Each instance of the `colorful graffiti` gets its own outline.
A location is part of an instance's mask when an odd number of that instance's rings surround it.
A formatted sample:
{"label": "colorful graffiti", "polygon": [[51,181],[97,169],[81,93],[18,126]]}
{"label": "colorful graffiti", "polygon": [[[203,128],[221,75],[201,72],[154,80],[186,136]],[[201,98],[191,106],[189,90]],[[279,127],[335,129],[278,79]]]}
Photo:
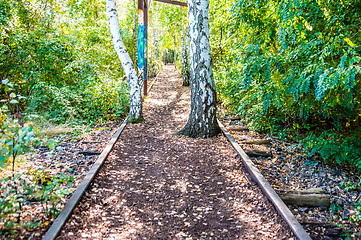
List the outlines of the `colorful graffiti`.
{"label": "colorful graffiti", "polygon": [[144,78],[144,66],[145,62],[144,53],[144,37],[145,33],[144,29],[144,15],[143,10],[139,9],[138,12],[138,78],[141,85],[143,84]]}
{"label": "colorful graffiti", "polygon": [[144,50],[143,48],[144,56],[144,66],[143,64],[144,68],[144,84],[148,83],[147,82],[147,70],[148,66],[147,61],[147,55],[148,51],[147,38],[148,34],[147,29],[147,25],[148,24],[144,23]]}
{"label": "colorful graffiti", "polygon": [[148,34],[147,30],[148,20],[148,1],[146,0],[138,0],[138,77],[140,85],[143,86],[144,84],[144,88],[143,88],[145,97],[147,94],[147,77],[148,77],[147,73],[148,65],[147,67],[148,40],[147,42]]}

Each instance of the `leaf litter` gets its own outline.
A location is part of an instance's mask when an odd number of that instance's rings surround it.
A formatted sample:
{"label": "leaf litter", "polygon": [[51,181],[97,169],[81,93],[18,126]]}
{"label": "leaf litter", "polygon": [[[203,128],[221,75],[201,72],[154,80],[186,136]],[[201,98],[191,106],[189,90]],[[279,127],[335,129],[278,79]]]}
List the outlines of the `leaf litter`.
{"label": "leaf litter", "polygon": [[[60,142],[56,149],[52,150],[46,147],[40,147],[33,152],[25,154],[26,161],[21,166],[17,168],[17,172],[21,174],[22,178],[26,178],[28,172],[37,171],[36,174],[43,174],[46,179],[51,179],[51,176],[60,176],[64,175],[73,179],[69,192],[73,192],[83,179],[97,158],[97,154],[101,152],[107,142],[115,132],[121,123],[110,121],[109,122],[95,126],[95,129],[82,137],[75,139],[65,136]],[[0,236],[0,239],[7,239],[11,238],[20,239],[40,239],[45,233],[55,219],[53,215],[46,214],[44,210],[44,203],[34,197],[29,201],[24,202],[21,210],[22,220],[25,224],[31,222],[39,223],[36,227],[24,229],[16,228],[11,236]],[[62,197],[57,205],[57,209],[61,210],[67,201],[71,194]],[[2,174],[11,176],[11,172],[3,171]],[[85,153],[93,153],[91,154],[83,154]]]}
{"label": "leaf litter", "polygon": [[182,87],[182,80],[174,65],[166,65],[153,90],[145,101],[144,107],[145,123],[128,125],[91,186],[88,190],[61,233],[58,239],[229,239],[294,239],[293,234],[255,183],[249,181],[237,155],[224,136],[208,139],[196,139],[174,135],[186,123],[189,112],[190,92],[188,87]]}
{"label": "leaf litter", "polygon": [[[232,135],[245,151],[252,151],[257,150],[271,153],[271,156],[266,157],[260,156],[251,158],[263,175],[275,190],[278,194],[315,188],[322,188],[325,193],[330,195],[331,207],[306,207],[288,206],[296,217],[313,239],[342,239],[344,238],[357,239],[361,238],[361,225],[359,221],[355,221],[357,210],[356,202],[360,199],[360,179],[356,170],[341,169],[338,165],[326,164],[316,156],[309,157],[303,151],[299,144],[280,141],[272,136],[252,131],[239,131],[229,130]],[[246,123],[232,117],[225,117],[221,120],[227,129],[242,129],[247,127]],[[242,144],[246,141],[254,141],[255,140],[264,139],[272,141],[270,145]]]}

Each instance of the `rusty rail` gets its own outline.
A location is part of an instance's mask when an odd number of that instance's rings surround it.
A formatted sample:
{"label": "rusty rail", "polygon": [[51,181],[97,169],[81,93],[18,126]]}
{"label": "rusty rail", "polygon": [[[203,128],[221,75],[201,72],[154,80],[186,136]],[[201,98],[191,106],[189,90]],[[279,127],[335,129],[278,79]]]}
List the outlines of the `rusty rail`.
{"label": "rusty rail", "polygon": [[241,157],[242,161],[252,178],[258,185],[266,196],[271,202],[284,220],[289,226],[295,235],[299,240],[311,240],[311,238],[289,209],[275,191],[272,187],[263,176],[248,156],[236,141],[226,129],[221,122],[217,120],[220,127],[223,133],[232,145],[237,152]]}
{"label": "rusty rail", "polygon": [[52,240],[56,238],[67,221],[84,194],[86,190],[95,177],[104,162],[113,148],[120,135],[124,129],[127,123],[128,117],[123,121],[118,131],[114,134],[109,142],[103,150],[99,157],[75,191],[64,207],[61,212],[46,233],[43,238],[43,240]]}

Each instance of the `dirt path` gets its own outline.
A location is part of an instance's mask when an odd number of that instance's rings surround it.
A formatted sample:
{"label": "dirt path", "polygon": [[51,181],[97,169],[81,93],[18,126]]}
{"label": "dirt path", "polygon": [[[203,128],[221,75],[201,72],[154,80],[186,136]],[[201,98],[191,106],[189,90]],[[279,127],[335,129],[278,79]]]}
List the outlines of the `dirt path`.
{"label": "dirt path", "polygon": [[61,233],[59,239],[256,239],[295,239],[288,227],[277,214],[272,206],[254,183],[248,183],[238,156],[223,136],[211,139],[191,139],[186,137],[172,135],[184,126],[188,117],[190,97],[189,88],[181,87],[182,81],[177,70],[171,65],[166,65],[144,106],[146,123],[129,125],[122,134],[119,141],[94,182]]}

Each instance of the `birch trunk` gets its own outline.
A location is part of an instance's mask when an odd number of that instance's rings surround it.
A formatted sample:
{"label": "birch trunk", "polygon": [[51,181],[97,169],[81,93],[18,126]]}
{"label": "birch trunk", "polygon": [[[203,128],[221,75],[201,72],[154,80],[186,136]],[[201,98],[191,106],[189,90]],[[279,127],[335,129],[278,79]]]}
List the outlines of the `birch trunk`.
{"label": "birch trunk", "polygon": [[191,112],[187,124],[178,134],[187,135],[185,136],[206,138],[216,136],[220,131],[216,118],[216,95],[215,86],[211,64],[210,46],[209,37],[209,27],[208,10],[210,0],[188,0],[188,13],[190,37],[190,76],[191,98]]}
{"label": "birch trunk", "polygon": [[118,21],[118,16],[115,4],[115,0],[106,0],[107,15],[114,47],[115,50],[122,65],[128,81],[130,96],[130,102],[129,121],[134,123],[137,122],[143,122],[142,107],[141,88],[139,84],[137,74],[134,65],[122,40],[120,33],[120,29]]}
{"label": "birch trunk", "polygon": [[182,74],[181,72],[183,79],[183,86],[189,86],[190,84],[190,75],[189,56],[189,29],[187,26],[182,32],[181,36],[182,52]]}
{"label": "birch trunk", "polygon": [[176,53],[174,59],[176,65],[176,63],[177,56],[180,56],[180,52],[178,46],[174,32],[171,31],[169,27],[169,31],[171,32],[171,35],[173,39],[175,47]]}

